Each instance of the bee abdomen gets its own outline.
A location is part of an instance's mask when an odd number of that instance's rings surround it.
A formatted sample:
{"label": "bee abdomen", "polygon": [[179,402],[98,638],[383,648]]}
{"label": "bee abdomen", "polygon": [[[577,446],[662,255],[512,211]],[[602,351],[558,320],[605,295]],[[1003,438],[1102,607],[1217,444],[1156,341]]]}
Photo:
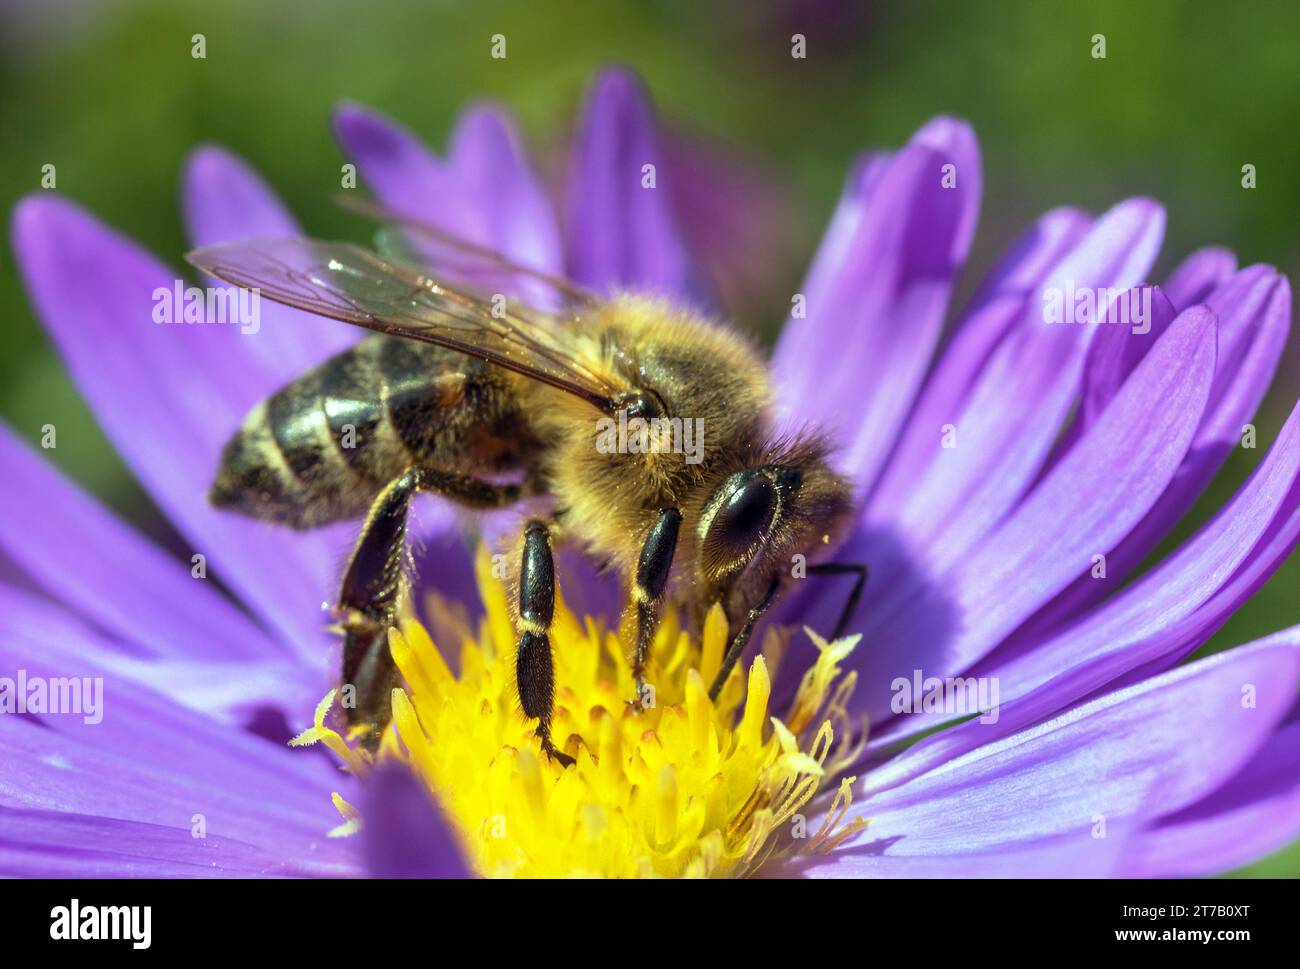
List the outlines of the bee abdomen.
{"label": "bee abdomen", "polygon": [[[425,455],[413,453],[404,446],[391,421],[386,402],[389,379],[384,365],[387,345],[400,342],[390,338],[370,338],[361,342],[354,350],[331,359],[311,375],[318,379],[315,391],[322,430],[332,444],[331,453],[347,470],[356,484],[369,487],[376,493],[410,466],[423,460]],[[426,387],[431,378],[424,375]]]}
{"label": "bee abdomen", "polygon": [[217,508],[239,511],[254,517],[280,520],[281,516],[272,513],[274,509],[293,507],[300,499],[301,490],[291,472],[281,465],[283,461],[266,419],[266,405],[264,401],[256,406],[223,450],[217,476],[209,491],[208,501]]}
{"label": "bee abdomen", "polygon": [[483,419],[502,404],[498,375],[461,355],[392,338],[372,336],[294,381],[254,409],[224,451],[220,471],[209,498],[215,505],[297,528],[310,528],[363,514],[382,488],[412,466],[437,466],[453,471],[475,453],[475,444],[493,422]]}
{"label": "bee abdomen", "polygon": [[241,428],[225,447],[219,472],[208,497],[215,506],[298,528],[309,528],[363,513],[378,488],[360,480],[334,446],[328,431],[328,422],[320,409],[295,409],[283,391],[252,410]]}

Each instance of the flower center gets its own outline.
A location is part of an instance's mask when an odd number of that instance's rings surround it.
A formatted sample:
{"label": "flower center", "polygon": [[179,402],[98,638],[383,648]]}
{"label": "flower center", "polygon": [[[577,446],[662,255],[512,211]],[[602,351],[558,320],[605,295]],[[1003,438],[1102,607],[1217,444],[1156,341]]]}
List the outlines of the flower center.
{"label": "flower center", "polygon": [[[635,689],[626,651],[616,634],[576,618],[559,600],[551,634],[557,684],[552,736],[577,762],[565,769],[542,754],[533,721],[524,719],[515,695],[514,634],[503,586],[492,577],[490,558],[481,552],[476,565],[486,613],[479,632],[461,643],[459,673],[454,674],[422,625],[409,619],[390,638],[390,647],[408,687],[393,692],[393,721],[377,756],[402,761],[427,785],[459,832],[472,867],[486,876],[736,876],[751,873],[773,853],[827,852],[866,824],[842,824],[854,778],[835,779],[859,755],[866,731],[856,739],[845,706],[857,678],[839,667],[858,637],[827,643],[808,630],[819,651],[784,719],[768,716],[771,674],[787,643],[785,632],[771,631],[746,675],[738,668],[714,702],[706,688],[720,666],[727,639],[726,619],[718,606],[709,613],[698,646],[677,624],[674,610],[668,610],[657,636],[647,681],[654,687],[653,705],[637,713],[626,702]],[[334,693],[317,708],[316,723],[292,743],[324,742],[352,772],[365,776],[372,759],[325,724]],[[814,831],[801,811],[821,792],[831,803]],[[333,834],[349,834],[365,821],[338,795],[333,796],[346,821]]]}

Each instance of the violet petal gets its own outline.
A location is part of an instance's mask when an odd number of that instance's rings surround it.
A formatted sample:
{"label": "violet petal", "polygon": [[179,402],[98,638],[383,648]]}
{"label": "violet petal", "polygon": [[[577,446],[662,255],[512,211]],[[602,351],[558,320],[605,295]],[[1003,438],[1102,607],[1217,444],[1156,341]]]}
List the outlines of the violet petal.
{"label": "violet petal", "polygon": [[[902,856],[936,856],[1014,846],[1057,835],[1098,831],[1159,818],[1194,803],[1227,781],[1263,747],[1293,703],[1300,666],[1300,627],[1256,643],[1214,656],[1098,698],[1053,719],[954,758],[898,787],[855,801],[849,815],[872,819],[869,828],[845,848]],[[1252,703],[1243,701],[1249,686]]]}
{"label": "violet petal", "polygon": [[217,511],[206,500],[223,445],[264,391],[262,382],[250,379],[238,342],[249,339],[234,326],[213,324],[153,323],[157,292],[172,292],[181,278],[129,241],[66,201],[45,194],[23,200],[13,218],[14,246],[29,293],[77,383],[118,450],[160,507],[206,560],[207,572],[234,590],[310,662],[320,662],[324,635],[320,604],[331,597],[338,547],[326,532],[298,535]]}
{"label": "violet petal", "polygon": [[978,215],[982,184],[978,144],[968,125],[954,119],[938,118],[923,127],[908,145],[883,164],[873,157],[858,164],[801,290],[802,312],[791,313],[774,352],[772,367],[783,417],[812,421],[840,443],[839,465],[856,480],[859,494],[868,492],[920,387],[938,339],[954,281],[967,256]]}
{"label": "violet petal", "polygon": [[24,509],[24,514],[0,516],[0,546],[52,596],[101,624],[126,642],[135,643],[158,656],[228,658],[284,655],[284,646],[270,638],[209,583],[193,577],[190,567],[174,560],[35,455],[7,426],[0,422],[0,464],[6,471],[0,482],[0,501],[7,507]]}
{"label": "violet petal", "polygon": [[567,188],[566,230],[569,274],[577,281],[602,292],[627,289],[680,298],[690,296],[689,263],[682,236],[673,216],[671,189],[666,181],[673,176],[664,154],[648,94],[636,76],[622,69],[605,69],[593,80],[575,138],[575,154]]}
{"label": "violet petal", "polygon": [[362,810],[363,824],[362,836],[368,871],[374,875],[393,878],[468,878],[472,874],[467,867],[460,842],[422,784],[406,768],[391,767],[378,770],[368,777]]}

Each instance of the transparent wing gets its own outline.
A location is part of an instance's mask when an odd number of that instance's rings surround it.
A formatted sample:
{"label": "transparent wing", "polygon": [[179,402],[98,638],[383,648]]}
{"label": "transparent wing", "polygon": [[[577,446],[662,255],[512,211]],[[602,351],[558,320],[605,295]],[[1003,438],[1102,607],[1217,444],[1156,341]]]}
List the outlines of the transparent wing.
{"label": "transparent wing", "polygon": [[378,332],[443,346],[493,363],[578,396],[606,413],[616,413],[618,399],[627,389],[575,350],[576,330],[556,325],[549,315],[444,285],[417,268],[380,258],[376,253],[350,243],[293,238],[228,243],[194,250],[185,257],[199,269],[236,286],[255,289],[268,299]]}
{"label": "transparent wing", "polygon": [[384,255],[393,254],[402,262],[435,267],[440,273],[481,291],[529,294],[532,302],[546,304],[549,310],[563,317],[566,309],[577,311],[599,305],[602,301],[598,294],[564,277],[518,263],[495,249],[472,242],[426,222],[396,212],[377,202],[349,193],[335,196],[340,207],[381,223],[375,247]]}

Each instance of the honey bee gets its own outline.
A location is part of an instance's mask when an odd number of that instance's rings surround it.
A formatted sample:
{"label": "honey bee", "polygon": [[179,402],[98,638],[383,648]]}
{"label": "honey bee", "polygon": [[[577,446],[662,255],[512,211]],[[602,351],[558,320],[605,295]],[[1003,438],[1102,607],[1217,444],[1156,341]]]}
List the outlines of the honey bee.
{"label": "honey bee", "polygon": [[[765,359],[737,330],[660,299],[632,294],[601,299],[570,281],[513,263],[493,251],[380,211],[428,269],[357,245],[300,238],[222,244],[190,252],[187,260],[213,276],[299,309],[374,331],[256,406],[224,449],[209,499],[219,507],[302,530],[366,515],[342,580],[336,608],[343,637],[342,680],[356,691],[346,716],[372,750],[389,718],[390,694],[399,679],[386,642],[407,587],[406,517],[414,494],[428,491],[470,509],[500,509],[524,501],[547,509],[526,519],[509,570],[517,643],[517,695],[546,755],[568,766],[573,761],[551,738],[555,672],[548,636],[554,604],[553,546],[571,542],[616,568],[631,589],[624,621],[631,632],[635,710],[647,700],[646,668],[651,644],[669,593],[700,623],[708,606],[720,602],[729,620],[729,645],[709,694],[716,699],[758,622],[787,584],[796,555],[812,556],[842,532],[851,510],[850,484],[828,464],[828,443],[813,432],[780,437],[772,432],[772,387]],[[857,574],[835,635],[851,616],[866,578],[865,566],[829,563],[807,566],[808,574]]]}

